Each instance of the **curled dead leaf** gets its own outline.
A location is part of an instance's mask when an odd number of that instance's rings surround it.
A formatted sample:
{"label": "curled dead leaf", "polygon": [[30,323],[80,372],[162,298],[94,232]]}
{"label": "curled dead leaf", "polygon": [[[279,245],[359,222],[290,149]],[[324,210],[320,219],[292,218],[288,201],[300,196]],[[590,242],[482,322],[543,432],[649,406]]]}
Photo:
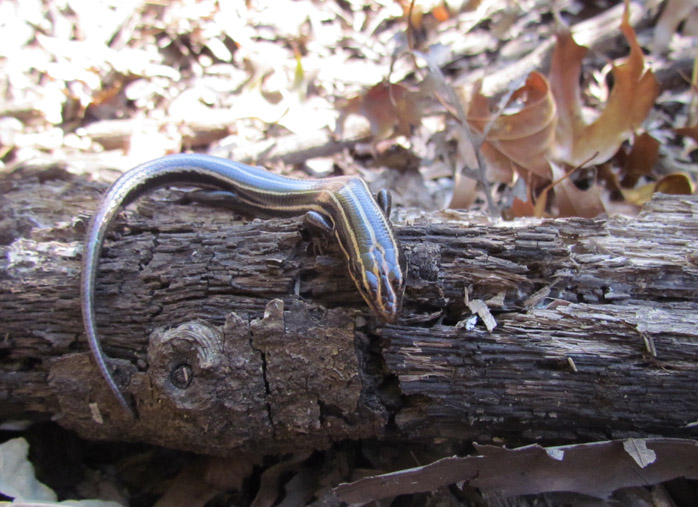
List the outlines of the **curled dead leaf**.
{"label": "curled dead leaf", "polygon": [[673,173],[666,175],[656,182],[652,182],[633,189],[621,189],[624,199],[628,202],[640,206],[650,201],[654,193],[662,193],[676,195],[689,195],[693,194],[695,190],[694,185],[689,176],[683,173]]}
{"label": "curled dead leaf", "polygon": [[531,72],[524,85],[513,93],[507,106],[508,110],[517,109],[513,112],[504,112],[496,117],[490,109],[488,101],[480,92],[478,83],[473,93],[467,115],[468,122],[473,129],[486,136],[483,145],[483,153],[489,161],[493,161],[495,165],[502,167],[502,160],[496,156],[498,154],[511,161],[515,167],[527,172],[531,172],[546,180],[550,180],[550,171],[547,156],[554,139],[556,116],[555,104],[547,79],[539,72]]}
{"label": "curled dead leaf", "polygon": [[681,173],[673,173],[665,176],[658,181],[655,186],[655,192],[677,195],[692,195],[695,191],[694,185],[691,179],[687,174]]}
{"label": "curled dead leaf", "polygon": [[594,121],[588,124],[583,120],[580,85],[581,63],[588,49],[576,44],[567,28],[557,33],[557,43],[553,54],[549,76],[551,89],[558,109],[555,159],[575,167],[592,158],[594,163],[601,163],[612,157],[621,145],[642,123],[655,102],[659,88],[652,71],[645,69],[643,54],[629,21],[628,2],[620,28],[630,47],[630,54],[624,62],[613,67],[614,84],[605,107]]}

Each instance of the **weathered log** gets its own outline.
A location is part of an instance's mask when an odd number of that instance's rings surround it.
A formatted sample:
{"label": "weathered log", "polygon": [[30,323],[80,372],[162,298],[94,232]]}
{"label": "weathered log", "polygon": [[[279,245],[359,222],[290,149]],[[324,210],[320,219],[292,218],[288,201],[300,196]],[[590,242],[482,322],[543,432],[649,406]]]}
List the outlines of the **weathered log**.
{"label": "weathered log", "polygon": [[[698,328],[695,318],[698,308],[698,201],[697,197],[658,196],[635,218],[536,220],[494,223],[479,215],[453,212],[426,214],[397,210],[398,232],[411,266],[401,322],[378,327],[355,290],[336,246],[328,242],[318,254],[299,220],[239,220],[229,211],[176,203],[170,190],[142,199],[116,222],[102,258],[97,291],[99,331],[118,380],[140,414],[134,423],[122,413],[90,359],[82,329],[78,296],[81,251],[86,218],[104,189],[55,170],[49,181],[21,174],[0,182],[0,241],[2,245],[0,415],[4,419],[53,419],[87,437],[141,441],[212,454],[226,454],[242,449],[271,452],[324,447],[340,439],[375,438],[434,439],[572,442],[630,436],[684,437],[697,435]],[[497,325],[489,332],[481,317]]]}

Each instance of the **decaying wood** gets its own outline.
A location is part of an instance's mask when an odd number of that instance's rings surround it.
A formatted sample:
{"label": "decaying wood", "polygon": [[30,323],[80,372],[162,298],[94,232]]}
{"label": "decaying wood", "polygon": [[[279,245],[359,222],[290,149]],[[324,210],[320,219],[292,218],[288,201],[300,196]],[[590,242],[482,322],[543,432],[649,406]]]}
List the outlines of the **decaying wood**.
{"label": "decaying wood", "polygon": [[[693,436],[697,427],[698,329],[694,321],[698,308],[698,197],[658,196],[635,218],[540,220],[494,223],[478,215],[453,212],[425,214],[397,211],[398,231],[410,264],[403,316],[398,325],[376,326],[345,272],[345,265],[333,243],[314,245],[299,220],[240,220],[227,211],[174,203],[178,192],[162,191],[130,208],[116,223],[102,258],[97,294],[99,329],[117,380],[137,408],[139,419],[131,423],[122,413],[92,363],[82,331],[78,294],[81,249],[87,211],[93,210],[104,187],[83,182],[58,170],[47,181],[22,177],[0,181],[0,236],[3,254],[0,306],[3,360],[0,372],[0,416],[7,418],[52,418],[88,437],[142,441],[213,454],[226,454],[242,449],[270,452],[323,447],[338,439],[389,438],[573,442],[625,436]],[[489,332],[482,318],[497,325]]]}

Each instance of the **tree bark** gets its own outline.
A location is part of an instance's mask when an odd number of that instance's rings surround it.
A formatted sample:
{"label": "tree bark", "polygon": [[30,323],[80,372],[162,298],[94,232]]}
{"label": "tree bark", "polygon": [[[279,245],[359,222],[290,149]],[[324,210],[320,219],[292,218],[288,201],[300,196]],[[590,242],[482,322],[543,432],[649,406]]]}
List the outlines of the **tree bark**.
{"label": "tree bark", "polygon": [[494,223],[478,214],[451,211],[431,214],[397,210],[397,231],[410,263],[402,318],[397,325],[377,325],[354,288],[336,244],[326,243],[318,254],[300,219],[242,221],[229,211],[174,203],[178,191],[160,191],[130,207],[114,225],[102,258],[97,290],[99,332],[120,386],[137,408],[138,420],[128,421],[91,361],[82,328],[79,300],[80,257],[86,221],[104,189],[57,170],[50,173],[18,173],[0,182],[0,244],[2,249],[0,411],[1,418],[53,419],[89,438],[140,441],[211,454],[228,454],[241,450],[276,452],[325,447],[336,440],[366,438],[429,440],[439,438],[516,443],[538,441],[561,443],[631,436],[689,437],[697,434],[698,327],[695,322],[698,305],[698,199],[694,196],[658,196],[635,218],[532,220]]}

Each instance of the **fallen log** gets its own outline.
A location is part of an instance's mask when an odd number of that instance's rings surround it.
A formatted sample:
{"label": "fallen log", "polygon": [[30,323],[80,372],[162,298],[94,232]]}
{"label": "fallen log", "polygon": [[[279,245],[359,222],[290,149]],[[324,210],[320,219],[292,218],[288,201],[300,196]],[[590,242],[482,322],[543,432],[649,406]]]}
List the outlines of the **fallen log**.
{"label": "fallen log", "polygon": [[378,325],[355,290],[337,247],[329,242],[319,254],[299,220],[242,220],[230,211],[176,203],[177,191],[160,191],[130,207],[114,225],[102,258],[97,291],[98,327],[117,380],[140,415],[133,423],[124,415],[91,361],[82,328],[78,286],[85,221],[105,188],[57,170],[48,175],[18,173],[0,182],[0,244],[2,249],[0,407],[1,419],[52,419],[88,438],[138,441],[217,455],[246,450],[272,453],[325,447],[338,440],[368,438],[422,441],[444,438],[513,444],[533,441],[562,443],[642,436],[689,437],[697,434],[698,327],[695,322],[698,306],[698,197],[658,196],[635,217],[494,222],[478,214],[459,212],[425,213],[398,209],[394,217],[410,266],[402,318],[396,325]]}

